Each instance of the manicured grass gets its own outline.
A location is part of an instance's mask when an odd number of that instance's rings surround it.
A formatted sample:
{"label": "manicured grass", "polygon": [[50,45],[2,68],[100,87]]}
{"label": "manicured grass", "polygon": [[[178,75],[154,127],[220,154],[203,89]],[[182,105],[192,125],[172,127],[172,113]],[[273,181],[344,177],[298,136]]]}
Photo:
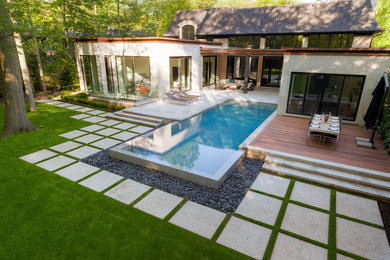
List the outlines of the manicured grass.
{"label": "manicured grass", "polygon": [[[247,259],[248,257],[169,223],[142,212],[64,178],[21,160],[18,157],[58,144],[67,140],[57,135],[65,132],[81,128],[91,124],[84,121],[68,118],[78,112],[43,104],[37,104],[39,113],[28,115],[34,126],[44,126],[31,133],[25,133],[0,141],[0,259],[45,259],[49,258],[118,259]],[[0,107],[0,126],[4,121],[4,110]]]}

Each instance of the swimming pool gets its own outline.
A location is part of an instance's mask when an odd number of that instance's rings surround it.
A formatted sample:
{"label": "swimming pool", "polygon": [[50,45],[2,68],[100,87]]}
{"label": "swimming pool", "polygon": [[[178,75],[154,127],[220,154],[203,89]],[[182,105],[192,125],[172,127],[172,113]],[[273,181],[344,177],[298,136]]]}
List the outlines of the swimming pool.
{"label": "swimming pool", "polygon": [[115,147],[110,150],[110,156],[119,159],[157,170],[204,185],[217,188],[240,161],[245,152],[239,149],[239,145],[264,121],[276,110],[275,105],[229,100],[185,120],[168,124]]}

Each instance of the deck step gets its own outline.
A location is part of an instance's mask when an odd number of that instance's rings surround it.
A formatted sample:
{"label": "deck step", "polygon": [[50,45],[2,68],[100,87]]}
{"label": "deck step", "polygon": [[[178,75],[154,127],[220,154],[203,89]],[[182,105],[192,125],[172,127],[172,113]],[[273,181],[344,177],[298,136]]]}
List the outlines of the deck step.
{"label": "deck step", "polygon": [[344,190],[346,190],[363,194],[379,198],[386,200],[390,200],[390,191],[385,190],[360,184],[333,178],[327,176],[321,175],[316,174],[281,166],[270,165],[266,163],[262,166],[262,171],[269,172],[284,176],[290,176],[295,178],[313,182],[332,187]]}
{"label": "deck step", "polygon": [[105,116],[112,119],[114,119],[118,120],[132,123],[139,124],[151,127],[156,127],[160,125],[160,123],[156,123],[148,121],[139,120],[131,118],[119,116],[114,114],[110,115]]}
{"label": "deck step", "polygon": [[134,114],[127,112],[115,112],[114,115],[118,116],[125,117],[137,120],[153,122],[154,123],[162,124],[163,122],[163,120],[152,117],[145,116]]}
{"label": "deck step", "polygon": [[368,186],[373,187],[379,188],[390,191],[390,181],[382,179],[382,176],[373,175],[369,176],[366,176],[360,173],[350,172],[328,168],[324,165],[320,167],[306,163],[269,156],[268,155],[265,159],[266,164],[270,166],[286,168],[290,168],[296,170],[303,171],[314,174],[328,177]]}
{"label": "deck step", "polygon": [[361,176],[365,176],[370,178],[379,179],[383,180],[390,181],[390,173],[352,166],[339,163],[332,162],[324,160],[298,155],[272,150],[261,148],[253,147],[249,146],[247,150],[252,150],[255,152],[259,152],[265,155],[265,158],[269,157],[272,158],[278,158],[282,159],[306,164],[311,165],[316,167],[329,169],[355,174]]}

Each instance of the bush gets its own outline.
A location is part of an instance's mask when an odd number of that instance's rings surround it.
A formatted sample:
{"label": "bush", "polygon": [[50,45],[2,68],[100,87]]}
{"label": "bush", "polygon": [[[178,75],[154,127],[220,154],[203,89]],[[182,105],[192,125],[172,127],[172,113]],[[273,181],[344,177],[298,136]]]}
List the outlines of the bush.
{"label": "bush", "polygon": [[125,107],[121,105],[108,104],[108,103],[98,101],[94,100],[88,100],[88,94],[84,93],[72,94],[66,91],[64,91],[61,96],[63,101],[76,104],[82,104],[86,105],[90,107],[106,110],[111,111],[116,111],[124,109]]}
{"label": "bush", "polygon": [[386,99],[385,106],[384,104],[384,109],[382,121],[378,129],[378,131],[383,141],[385,148],[390,155],[390,92],[389,92]]}

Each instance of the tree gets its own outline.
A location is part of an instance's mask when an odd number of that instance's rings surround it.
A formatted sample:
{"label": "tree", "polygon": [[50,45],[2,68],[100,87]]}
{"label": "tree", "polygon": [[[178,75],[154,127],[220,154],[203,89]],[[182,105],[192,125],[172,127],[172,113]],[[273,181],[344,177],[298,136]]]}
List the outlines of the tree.
{"label": "tree", "polygon": [[375,15],[378,23],[382,28],[385,31],[375,34],[372,40],[372,47],[390,47],[390,1],[386,0],[379,0],[376,7],[375,11]]}
{"label": "tree", "polygon": [[9,16],[9,10],[7,9],[7,5],[4,1],[0,1],[0,80],[3,87],[5,112],[4,128],[1,137],[6,138],[12,135],[33,130],[36,129],[32,123],[28,120],[25,108],[22,82],[20,69],[16,51],[16,44],[13,35],[13,26]]}

